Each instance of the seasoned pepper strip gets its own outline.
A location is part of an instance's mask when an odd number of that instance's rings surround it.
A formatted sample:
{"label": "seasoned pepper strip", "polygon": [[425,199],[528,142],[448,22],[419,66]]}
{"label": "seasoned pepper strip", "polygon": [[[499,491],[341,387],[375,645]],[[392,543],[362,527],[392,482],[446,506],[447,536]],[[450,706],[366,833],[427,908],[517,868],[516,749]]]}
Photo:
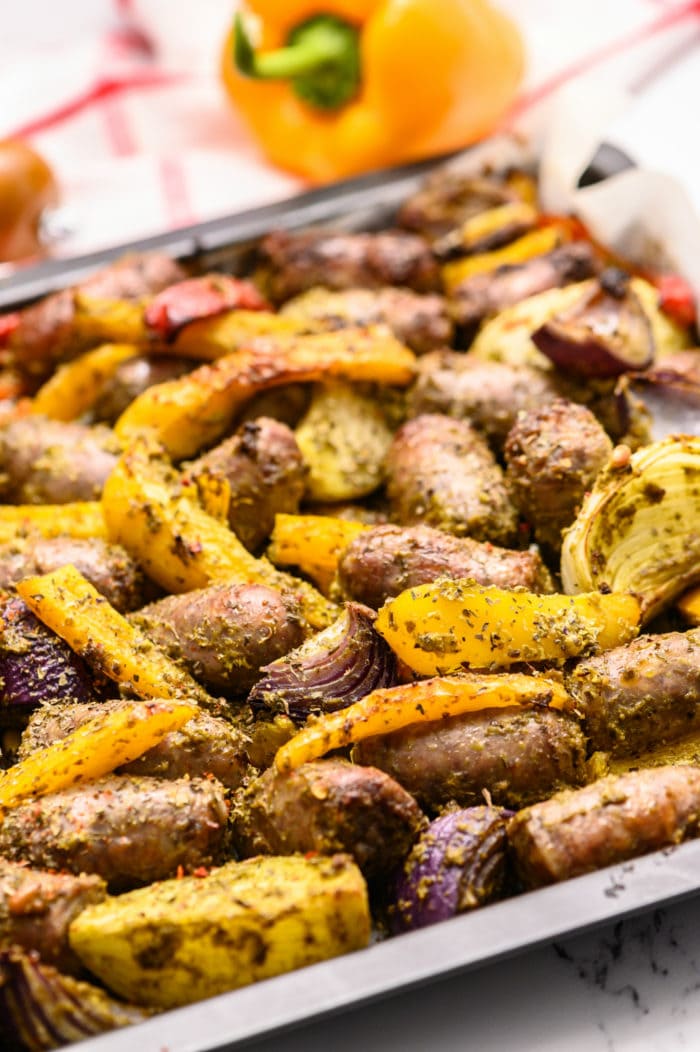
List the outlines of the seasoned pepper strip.
{"label": "seasoned pepper strip", "polygon": [[125,547],[143,567],[146,573],[170,593],[179,593],[216,584],[263,584],[297,596],[305,619],[313,628],[321,628],[331,623],[338,609],[307,583],[277,570],[264,558],[256,559],[228,528],[178,492],[178,477],[144,444],[135,444],[120,460],[104,488],[103,505],[111,539]]}
{"label": "seasoned pepper strip", "polygon": [[347,547],[358,535],[370,528],[364,523],[321,515],[294,515],[279,513],[275,515],[275,523],[268,552],[269,557],[274,564],[284,566],[296,566],[313,579],[323,592],[327,593],[335,576],[339,558]]}
{"label": "seasoned pepper strip", "polygon": [[207,704],[211,700],[194,680],[162,654],[148,638],[120,615],[73,566],[67,565],[48,574],[26,578],[16,585],[17,591],[37,617],[62,638],[96,670],[143,698],[176,699],[185,695]]}
{"label": "seasoned pepper strip", "polygon": [[64,422],[74,420],[91,408],[115,373],[119,365],[137,355],[140,349],[136,344],[104,344],[61,366],[38,391],[32,400],[31,409],[33,413]]}
{"label": "seasoned pepper strip", "polygon": [[325,715],[303,729],[279,749],[275,757],[275,765],[282,771],[295,769],[305,762],[317,759],[329,752],[376,735],[384,735],[416,723],[436,721],[467,712],[475,712],[489,708],[503,708],[537,704],[557,709],[571,705],[568,696],[558,681],[517,674],[503,675],[468,675],[438,678],[375,691],[348,708]]}
{"label": "seasoned pepper strip", "polygon": [[101,503],[97,501],[81,501],[62,504],[40,504],[0,505],[0,544],[28,534],[49,538],[65,535],[77,539],[86,539],[93,538],[106,539],[106,527]]}
{"label": "seasoned pepper strip", "polygon": [[88,721],[65,738],[35,752],[0,774],[0,808],[6,809],[16,807],[28,798],[33,799],[93,781],[134,760],[160,742],[167,734],[180,728],[197,713],[197,706],[191,701],[160,701],[133,702],[118,709],[113,709]]}
{"label": "seasoned pepper strip", "polygon": [[375,627],[401,659],[414,671],[422,675],[449,673],[463,666],[475,668],[504,667],[523,661],[559,661],[587,653],[594,653],[627,642],[637,634],[640,615],[639,603],[632,595],[588,593],[575,596],[539,595],[522,591],[512,592],[493,587],[478,587],[469,580],[442,580],[407,590],[385,604],[379,613]]}
{"label": "seasoned pepper strip", "polygon": [[301,336],[279,336],[253,341],[249,346],[176,380],[152,387],[138,397],[118,420],[115,429],[120,438],[127,441],[149,430],[174,459],[192,456],[202,447],[214,443],[229,426],[237,410],[260,391],[295,382],[308,382],[332,378],[406,386],[413,377],[415,356],[392,336],[388,329],[378,326]]}

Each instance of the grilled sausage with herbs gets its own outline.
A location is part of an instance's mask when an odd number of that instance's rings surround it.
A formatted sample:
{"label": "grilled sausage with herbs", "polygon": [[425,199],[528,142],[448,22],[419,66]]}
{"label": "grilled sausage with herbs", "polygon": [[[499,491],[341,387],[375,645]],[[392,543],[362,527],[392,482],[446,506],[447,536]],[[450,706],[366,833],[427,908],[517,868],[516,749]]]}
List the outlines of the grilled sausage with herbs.
{"label": "grilled sausage with herbs", "polygon": [[94,421],[112,425],[135,398],[150,387],[179,377],[199,366],[201,362],[179,357],[158,354],[135,356],[120,363],[95,402],[90,416]]}
{"label": "grilled sausage with herbs", "polygon": [[617,777],[607,777],[575,791],[565,791],[518,813],[509,823],[508,835],[520,877],[526,887],[536,887],[567,879],[673,845],[698,834],[700,819],[700,768],[678,765],[641,770]]}
{"label": "grilled sausage with herbs", "polygon": [[227,481],[230,488],[228,519],[230,527],[249,550],[256,551],[272,531],[276,513],[297,513],[304,492],[305,470],[303,459],[292,430],[278,420],[263,417],[243,424],[236,433],[187,466],[186,475],[196,480],[202,474]]}
{"label": "grilled sausage with herbs", "polygon": [[508,435],[505,446],[506,478],[513,501],[532,527],[537,541],[555,553],[561,549],[561,532],[573,522],[585,495],[612,454],[612,442],[590,410],[581,405],[560,399],[549,405],[520,414]]}
{"label": "grilled sausage with herbs", "polygon": [[146,580],[139,566],[121,546],[108,544],[99,538],[78,539],[60,536],[55,538],[30,537],[0,545],[0,588],[9,588],[25,577],[48,573],[70,563],[75,566],[114,607],[121,612],[133,610],[145,604],[153,588]]}
{"label": "grilled sausage with herbs", "polygon": [[225,848],[227,809],[223,787],[217,781],[206,779],[183,779],[172,781],[144,777],[110,776],[85,785],[24,802],[5,812],[0,830],[0,856],[46,869],[100,875],[114,891],[175,876],[179,866],[188,871],[222,861]]}
{"label": "grilled sausage with herbs", "polygon": [[277,304],[318,285],[335,290],[358,288],[381,288],[385,286],[404,286],[419,292],[432,292],[440,289],[438,264],[428,245],[421,237],[401,231],[347,234],[327,230],[315,229],[298,232],[277,231],[264,238],[259,248],[260,275],[266,294]]}
{"label": "grilled sausage with herbs", "polygon": [[259,676],[259,669],[302,643],[304,632],[298,606],[293,596],[262,585],[218,585],[177,595],[167,596],[132,615],[131,620],[161,649],[182,663],[198,679],[211,688],[238,694],[246,693]]}
{"label": "grilled sausage with herbs", "polygon": [[484,439],[468,422],[437,414],[425,414],[407,422],[396,434],[386,459],[386,491],[394,520],[405,527],[423,523],[456,535],[506,545],[514,540],[517,530],[517,515],[508,495],[503,474]]}
{"label": "grilled sausage with herbs", "polygon": [[567,688],[575,702],[592,749],[605,751],[616,757],[639,755],[659,744],[676,740],[700,727],[700,630],[641,636],[632,642],[578,662],[567,676]]}
{"label": "grilled sausage with herbs", "polygon": [[547,710],[506,708],[446,718],[438,723],[415,724],[384,736],[369,738],[356,745],[352,754],[355,762],[375,766],[385,771],[415,797],[424,808],[434,812],[453,800],[462,808],[483,803],[484,789],[490,793],[495,805],[516,808],[541,800],[563,787],[582,785],[586,780],[586,741],[577,721],[569,715]]}
{"label": "grilled sausage with herbs", "polygon": [[300,320],[324,321],[331,325],[365,325],[381,323],[387,324],[399,339],[419,355],[451,343],[454,327],[448,314],[445,299],[437,294],[420,294],[405,288],[351,289],[335,291],[318,286],[287,302],[279,313]]}
{"label": "grilled sausage with herbs", "polygon": [[0,431],[0,500],[12,504],[59,504],[99,499],[105,481],[115,465],[122,448],[113,431],[101,426],[89,427],[78,423],[55,421],[36,415],[10,421]]}
{"label": "grilled sausage with herbs", "polygon": [[64,972],[73,973],[80,970],[80,964],[70,948],[68,940],[68,930],[73,919],[87,906],[103,900],[106,895],[105,882],[95,875],[58,873],[29,868],[25,865],[0,858],[0,947],[16,945],[37,952],[45,963],[54,965]]}
{"label": "grilled sausage with herbs", "polygon": [[428,526],[401,527],[392,525],[378,525],[359,534],[341,554],[338,564],[338,587],[343,594],[377,610],[388,598],[396,596],[406,589],[429,583],[441,577],[473,579],[478,584],[510,588],[522,587],[532,592],[544,593],[553,591],[553,581],[536,550],[515,551],[463,537],[456,537]]}
{"label": "grilled sausage with herbs", "polygon": [[243,858],[265,853],[278,855],[313,852],[329,855],[341,851],[352,855],[368,880],[375,879],[392,871],[407,855],[423,824],[424,818],[413,797],[384,772],[367,766],[358,766],[343,760],[329,759],[307,763],[291,772],[281,772],[273,765],[236,798],[232,814],[234,844]]}

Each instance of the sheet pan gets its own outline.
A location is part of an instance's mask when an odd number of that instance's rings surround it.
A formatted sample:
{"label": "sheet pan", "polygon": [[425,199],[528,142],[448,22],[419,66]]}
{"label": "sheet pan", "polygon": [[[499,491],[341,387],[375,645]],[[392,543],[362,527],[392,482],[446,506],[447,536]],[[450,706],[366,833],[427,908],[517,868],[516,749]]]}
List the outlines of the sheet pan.
{"label": "sheet pan", "polygon": [[[580,933],[615,920],[687,898],[700,892],[700,840],[550,887],[516,897],[432,927],[377,943],[364,950],[155,1017],[152,1021],[71,1046],[85,1052],[222,1052],[248,1047],[260,1038],[280,1034],[306,1022],[440,980],[562,937]],[[328,224],[350,229],[370,229],[388,224],[397,206],[439,162],[433,161],[361,177],[307,193],[287,201],[69,260],[43,263],[0,281],[0,310],[10,310],[75,282],[126,251],[160,250],[190,265],[195,273],[214,267],[234,272],[243,268],[259,237],[273,228]],[[630,167],[633,161],[612,145],[604,144],[582,177],[581,186],[599,181]]]}

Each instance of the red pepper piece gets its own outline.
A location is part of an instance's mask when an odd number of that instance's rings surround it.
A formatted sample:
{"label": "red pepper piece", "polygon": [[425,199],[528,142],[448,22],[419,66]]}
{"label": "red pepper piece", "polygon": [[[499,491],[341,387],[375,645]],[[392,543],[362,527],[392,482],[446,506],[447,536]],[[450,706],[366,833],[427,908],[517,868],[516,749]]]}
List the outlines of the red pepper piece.
{"label": "red pepper piece", "polygon": [[20,324],[21,316],[19,312],[6,313],[0,316],[0,347],[7,347],[10,338]]}
{"label": "red pepper piece", "polygon": [[156,295],[146,309],[144,319],[148,328],[166,342],[172,341],[183,327],[191,322],[212,317],[233,309],[258,310],[269,309],[269,304],[252,283],[221,275],[210,275],[175,283]]}
{"label": "red pepper piece", "polygon": [[681,276],[677,274],[660,274],[651,276],[651,281],[659,292],[659,307],[676,322],[683,326],[689,327],[697,321],[697,312],[693,292],[688,282]]}

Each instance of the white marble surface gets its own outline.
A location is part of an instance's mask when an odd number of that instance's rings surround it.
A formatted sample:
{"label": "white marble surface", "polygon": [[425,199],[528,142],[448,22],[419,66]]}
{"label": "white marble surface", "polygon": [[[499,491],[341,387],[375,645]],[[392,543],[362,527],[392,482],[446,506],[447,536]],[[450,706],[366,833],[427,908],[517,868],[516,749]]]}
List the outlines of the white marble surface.
{"label": "white marble surface", "polygon": [[485,1052],[662,1052],[700,1048],[700,897],[608,926],[415,991],[251,1045],[258,1052],[371,1052],[465,1052],[472,1049]]}

